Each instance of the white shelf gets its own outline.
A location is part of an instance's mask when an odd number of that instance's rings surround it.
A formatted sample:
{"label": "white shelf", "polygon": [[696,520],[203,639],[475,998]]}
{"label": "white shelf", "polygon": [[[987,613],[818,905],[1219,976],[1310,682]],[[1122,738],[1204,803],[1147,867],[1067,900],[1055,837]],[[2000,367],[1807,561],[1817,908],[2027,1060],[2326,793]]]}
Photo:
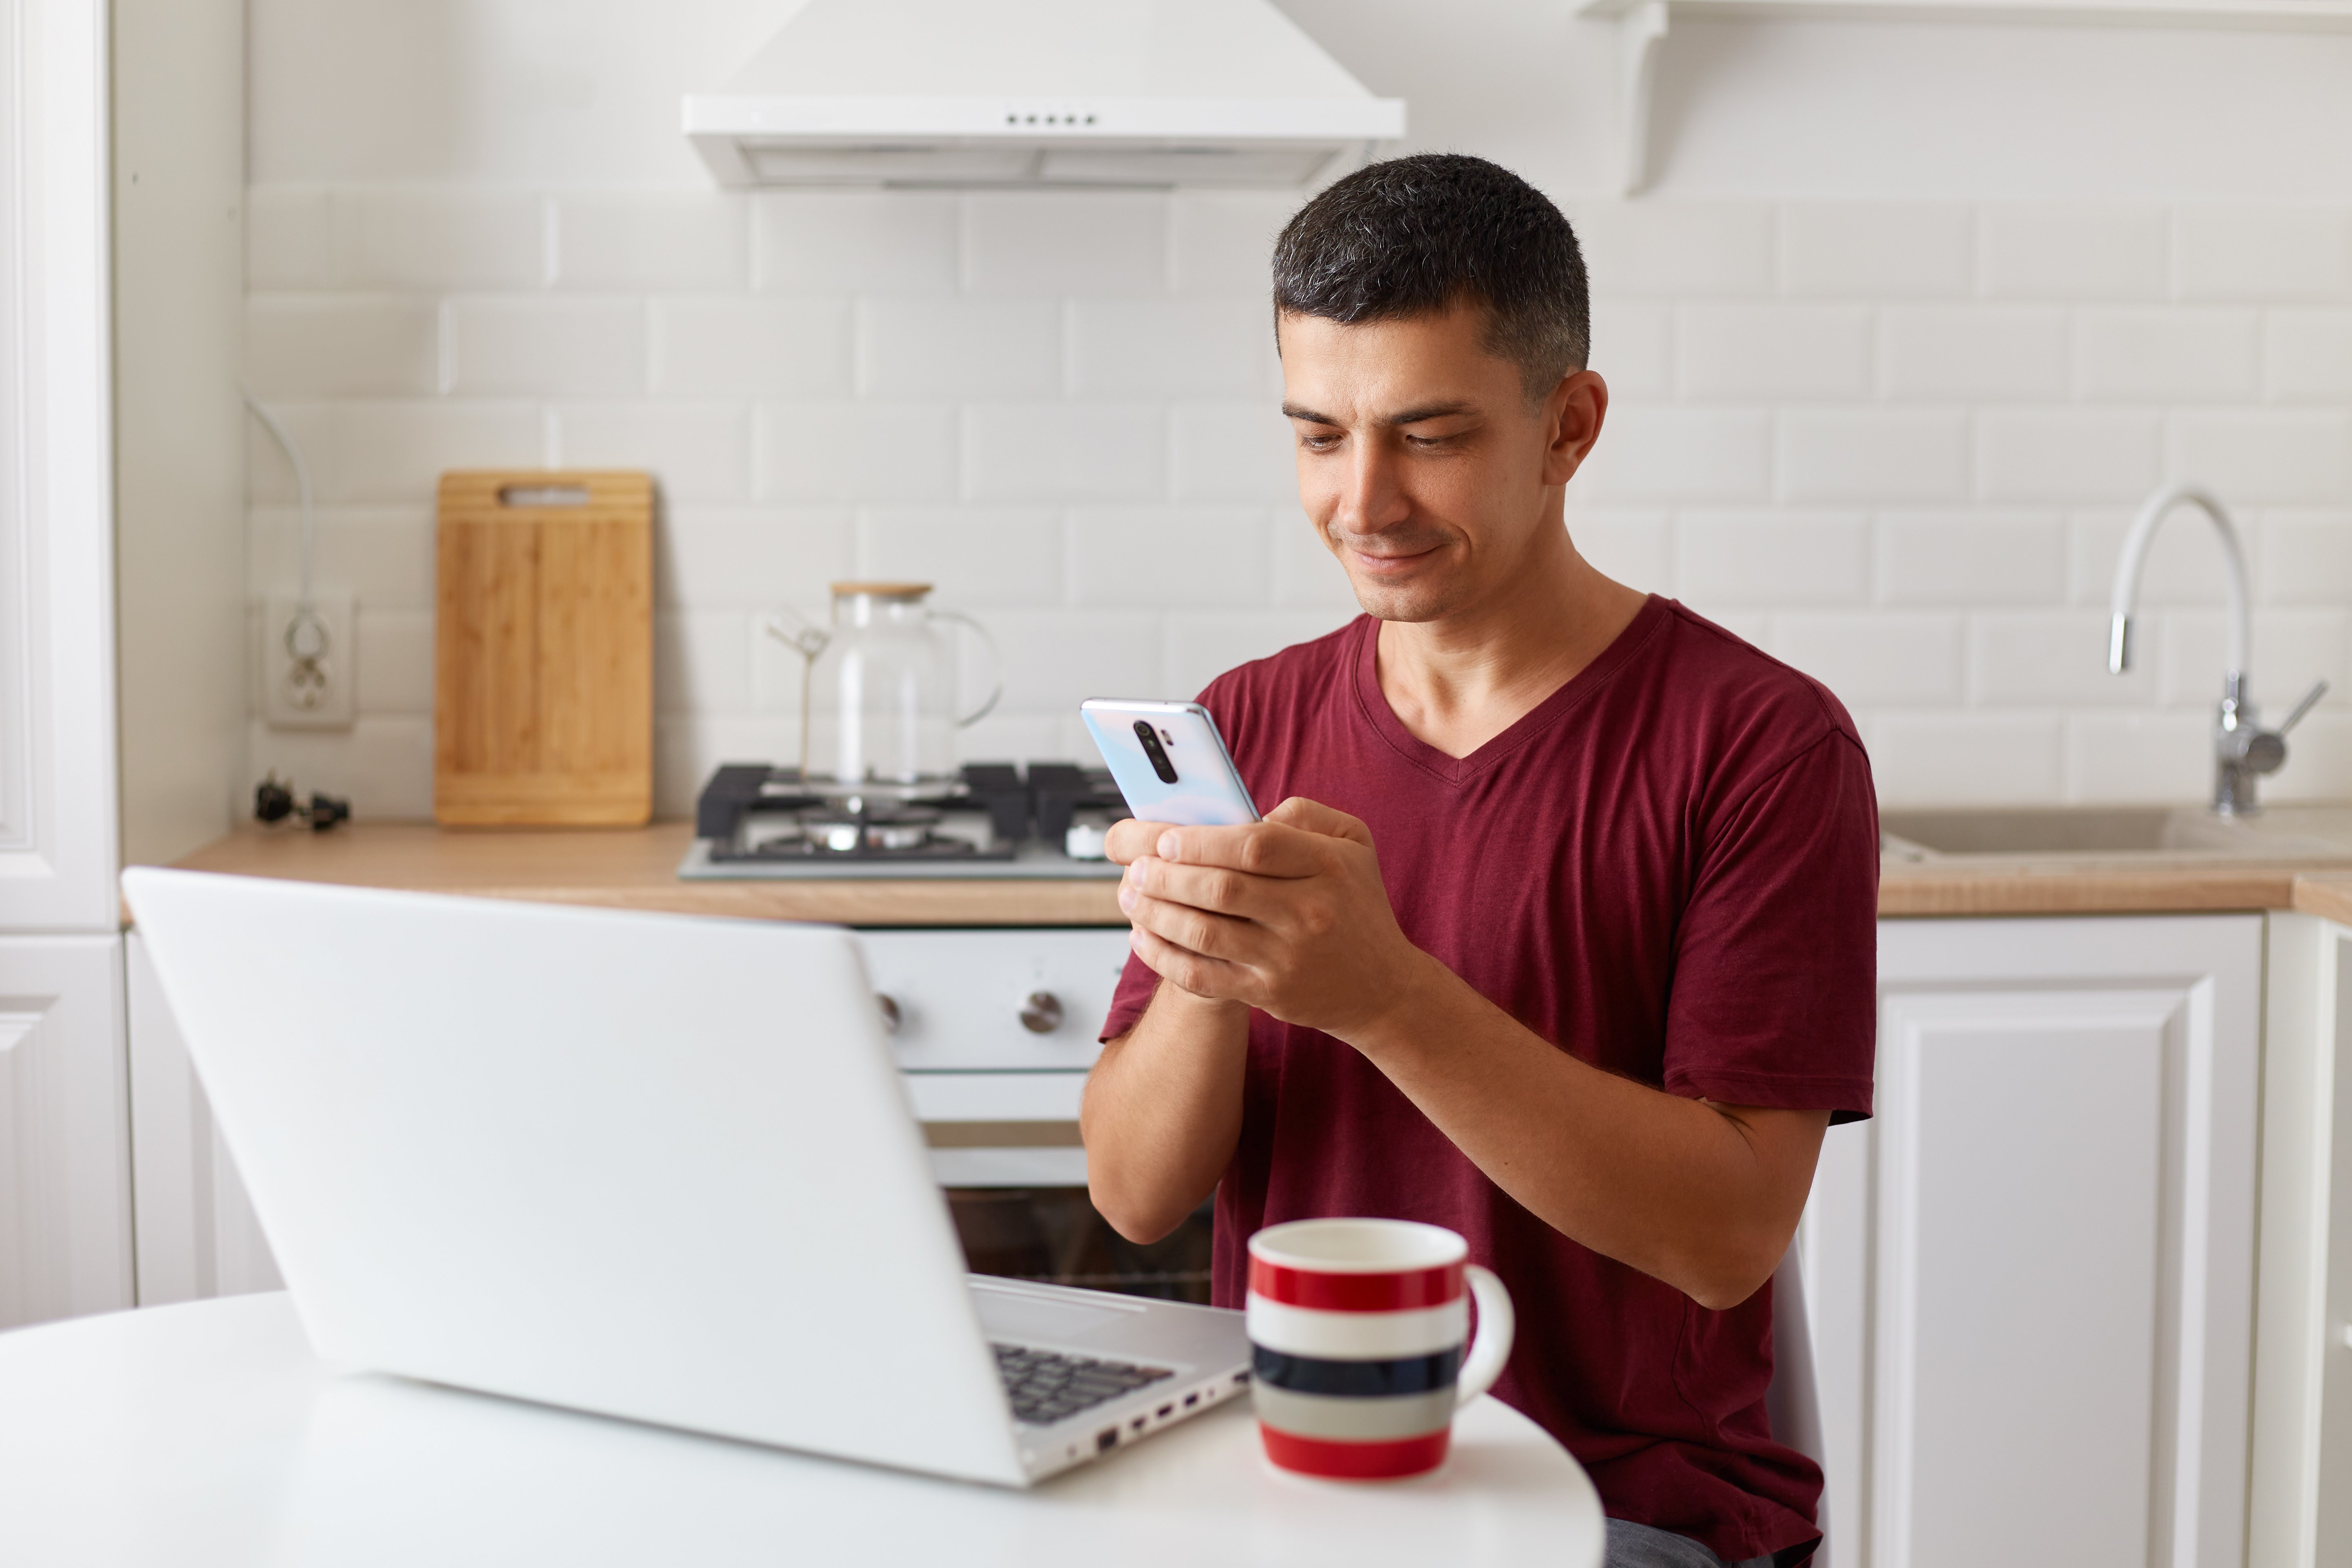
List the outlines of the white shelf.
{"label": "white shelf", "polygon": [[1622,87],[1621,96],[1620,188],[1628,196],[1647,184],[1651,100],[1659,48],[1671,28],[1672,16],[1872,19],[2151,26],[2180,26],[2255,30],[2352,31],[2352,0],[1578,0],[1575,15],[1617,22]]}

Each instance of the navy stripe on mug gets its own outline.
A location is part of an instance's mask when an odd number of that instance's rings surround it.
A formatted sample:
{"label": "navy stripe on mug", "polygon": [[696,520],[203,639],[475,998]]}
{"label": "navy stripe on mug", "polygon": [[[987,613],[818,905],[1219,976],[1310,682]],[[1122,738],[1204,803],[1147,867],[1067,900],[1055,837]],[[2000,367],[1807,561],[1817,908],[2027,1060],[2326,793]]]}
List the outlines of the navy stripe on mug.
{"label": "navy stripe on mug", "polygon": [[1380,1397],[1426,1393],[1455,1384],[1464,1351],[1458,1345],[1433,1354],[1386,1360],[1331,1360],[1286,1353],[1253,1345],[1253,1374],[1259,1383],[1296,1393],[1355,1397]]}

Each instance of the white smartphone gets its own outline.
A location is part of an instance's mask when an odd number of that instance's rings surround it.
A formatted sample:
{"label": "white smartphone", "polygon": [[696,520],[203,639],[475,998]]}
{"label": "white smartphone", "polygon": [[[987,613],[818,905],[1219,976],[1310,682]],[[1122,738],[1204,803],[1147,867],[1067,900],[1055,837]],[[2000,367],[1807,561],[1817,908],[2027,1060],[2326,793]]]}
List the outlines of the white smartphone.
{"label": "white smartphone", "polygon": [[1189,826],[1229,826],[1257,822],[1261,818],[1209,711],[1199,703],[1096,699],[1082,703],[1081,715],[1129,808],[1139,820]]}

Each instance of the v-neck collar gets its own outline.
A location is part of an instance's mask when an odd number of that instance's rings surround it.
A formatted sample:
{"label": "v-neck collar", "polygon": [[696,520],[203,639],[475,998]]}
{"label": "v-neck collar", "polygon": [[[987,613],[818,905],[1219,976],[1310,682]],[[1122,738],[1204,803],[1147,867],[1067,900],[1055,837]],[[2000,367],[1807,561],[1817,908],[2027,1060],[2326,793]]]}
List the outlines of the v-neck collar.
{"label": "v-neck collar", "polygon": [[1381,687],[1378,673],[1378,642],[1381,621],[1369,616],[1362,617],[1351,682],[1358,708],[1376,733],[1406,762],[1450,784],[1462,784],[1494,765],[1584,703],[1634,658],[1672,616],[1668,601],[1651,594],[1627,626],[1599,655],[1508,727],[1465,757],[1455,758],[1413,735],[1395,714]]}

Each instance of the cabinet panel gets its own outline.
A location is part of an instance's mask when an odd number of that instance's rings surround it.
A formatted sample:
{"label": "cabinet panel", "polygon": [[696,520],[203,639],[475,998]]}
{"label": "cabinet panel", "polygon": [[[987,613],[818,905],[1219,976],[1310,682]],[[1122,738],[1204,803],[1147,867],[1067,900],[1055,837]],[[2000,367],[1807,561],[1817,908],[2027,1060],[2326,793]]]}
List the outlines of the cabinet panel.
{"label": "cabinet panel", "polygon": [[135,931],[125,937],[129,1029],[129,1086],[133,1156],[138,1302],[141,1307],[284,1288],[236,1169],[218,1133],[183,1037],[162,993],[142,939]]}
{"label": "cabinet panel", "polygon": [[2262,942],[2260,917],[1890,921],[1882,926],[1877,1118],[1830,1135],[1805,1226],[1828,1456],[1828,1522],[1839,1568],[1933,1568],[2030,1555],[2051,1562],[2236,1568],[2243,1562]]}
{"label": "cabinet panel", "polygon": [[118,939],[92,937],[0,938],[0,1329],[75,1315],[123,1309],[132,1304],[132,1265]]}
{"label": "cabinet panel", "polygon": [[114,875],[115,797],[108,293],[105,6],[82,0],[10,0],[0,11],[0,931],[118,931]]}

